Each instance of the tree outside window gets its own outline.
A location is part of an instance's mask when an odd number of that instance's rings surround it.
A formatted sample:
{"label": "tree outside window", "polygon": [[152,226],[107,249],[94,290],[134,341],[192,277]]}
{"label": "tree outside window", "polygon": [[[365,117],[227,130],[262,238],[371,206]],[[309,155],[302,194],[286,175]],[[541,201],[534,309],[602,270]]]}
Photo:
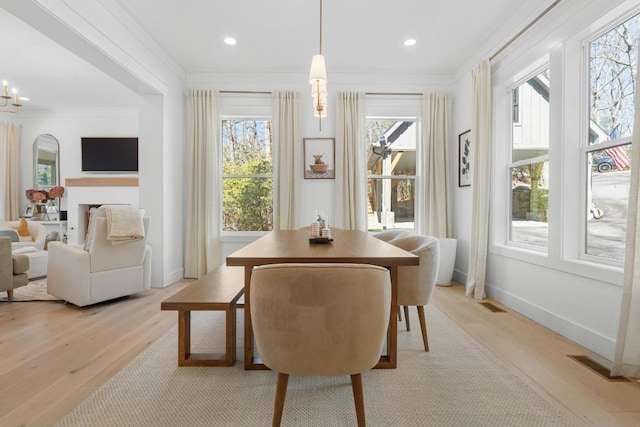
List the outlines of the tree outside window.
{"label": "tree outside window", "polygon": [[272,125],[270,120],[261,120],[231,119],[222,121],[222,148],[223,194],[222,208],[223,212],[222,225],[223,231],[270,231],[273,227],[273,181],[272,144]]}

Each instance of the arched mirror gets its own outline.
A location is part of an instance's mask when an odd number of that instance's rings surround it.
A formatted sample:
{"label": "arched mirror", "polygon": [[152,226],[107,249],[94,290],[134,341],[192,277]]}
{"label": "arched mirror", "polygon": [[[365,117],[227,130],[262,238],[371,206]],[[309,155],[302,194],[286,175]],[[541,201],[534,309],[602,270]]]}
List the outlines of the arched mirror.
{"label": "arched mirror", "polygon": [[[33,153],[34,187],[35,189],[48,191],[59,185],[59,141],[52,135],[48,134],[44,134],[37,137],[34,142],[33,149]],[[57,211],[59,211],[59,199],[54,199],[54,203]]]}

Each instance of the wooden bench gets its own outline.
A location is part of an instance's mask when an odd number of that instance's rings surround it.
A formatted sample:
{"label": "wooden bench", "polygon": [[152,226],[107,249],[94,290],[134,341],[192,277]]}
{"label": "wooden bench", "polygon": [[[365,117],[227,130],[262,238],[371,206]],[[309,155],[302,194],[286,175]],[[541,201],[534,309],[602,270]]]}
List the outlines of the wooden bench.
{"label": "wooden bench", "polygon": [[[177,310],[179,323],[178,346],[178,366],[230,366],[234,364],[236,355],[235,349],[236,343],[236,310],[238,301],[244,292],[244,269],[237,267],[228,267],[224,264],[202,278],[190,284],[185,288],[165,300],[161,304],[161,310]],[[191,353],[191,313],[194,310],[226,311],[225,351],[223,355],[215,353]]]}

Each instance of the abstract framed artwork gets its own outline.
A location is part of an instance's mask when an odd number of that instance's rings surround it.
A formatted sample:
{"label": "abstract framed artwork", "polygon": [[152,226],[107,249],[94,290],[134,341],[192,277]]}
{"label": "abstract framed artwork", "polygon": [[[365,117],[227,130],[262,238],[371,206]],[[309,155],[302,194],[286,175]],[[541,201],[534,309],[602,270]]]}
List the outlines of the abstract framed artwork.
{"label": "abstract framed artwork", "polygon": [[335,138],[303,138],[304,148],[304,179],[335,179]]}
{"label": "abstract framed artwork", "polygon": [[471,180],[472,155],[471,148],[471,129],[459,134],[459,148],[458,152],[459,156],[459,175],[458,186],[461,187],[471,186]]}

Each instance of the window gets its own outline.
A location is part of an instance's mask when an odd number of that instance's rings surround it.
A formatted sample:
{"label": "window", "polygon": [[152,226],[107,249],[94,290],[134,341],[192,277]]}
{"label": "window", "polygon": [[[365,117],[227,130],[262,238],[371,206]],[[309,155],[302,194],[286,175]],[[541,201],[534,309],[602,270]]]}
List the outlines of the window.
{"label": "window", "polygon": [[630,174],[631,139],[634,123],[634,96],[637,61],[638,39],[640,24],[640,15],[636,15],[588,43],[589,65],[589,119],[587,132],[588,136],[584,157],[584,164],[587,172],[585,245],[584,250],[587,255],[619,261],[624,261],[626,228]]}
{"label": "window", "polygon": [[418,134],[416,119],[367,119],[366,156],[368,182],[367,199],[368,227],[370,231],[377,231],[385,229],[406,229],[414,232],[415,211],[416,153]]}
{"label": "window", "polygon": [[223,193],[222,208],[223,212],[222,225],[222,231],[271,231],[273,224],[273,182],[272,145],[272,126],[270,120],[258,119],[253,120],[245,119],[224,119],[222,123],[222,165]]}
{"label": "window", "polygon": [[511,213],[510,241],[518,243],[544,247],[548,247],[548,230],[549,156],[549,101],[550,75],[548,69],[530,78],[523,83],[512,89],[512,144],[510,165]]}

